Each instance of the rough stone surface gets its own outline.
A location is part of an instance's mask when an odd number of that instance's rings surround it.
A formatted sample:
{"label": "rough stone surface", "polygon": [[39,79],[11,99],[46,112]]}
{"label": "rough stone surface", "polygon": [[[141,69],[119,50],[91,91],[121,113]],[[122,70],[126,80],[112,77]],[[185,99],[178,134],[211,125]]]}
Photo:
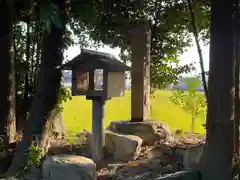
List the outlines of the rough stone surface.
{"label": "rough stone surface", "polygon": [[166,146],[168,145],[162,144],[157,146],[152,148],[152,149],[147,152],[148,156],[149,163],[150,162],[158,162],[159,165],[164,167],[167,166],[171,166],[171,169],[175,172],[183,169],[182,161],[182,157],[174,153],[171,147]]}
{"label": "rough stone surface", "polygon": [[86,178],[89,180],[95,180],[96,178],[96,166],[94,162],[90,159],[81,156],[67,155],[58,155],[50,157],[49,157],[44,160],[43,165],[43,170],[42,168],[43,174],[43,179],[46,180],[65,180],[69,179],[74,180],[85,180]]}
{"label": "rough stone surface", "polygon": [[112,121],[108,129],[114,132],[120,133],[123,134],[134,135],[138,136],[143,139],[143,144],[149,145],[153,145],[155,142],[163,139],[167,139],[170,134],[170,131],[168,127],[165,123],[161,123],[154,121],[137,122],[123,121],[114,121],[113,123]]}
{"label": "rough stone surface", "polygon": [[76,143],[81,145],[85,145],[90,147],[92,138],[92,133],[88,131],[84,130],[85,131],[81,131],[77,136],[78,138]]}
{"label": "rough stone surface", "polygon": [[204,144],[200,144],[195,146],[184,148],[175,148],[175,153],[181,156],[182,156],[183,166],[185,170],[189,170],[194,168],[199,164],[201,157],[203,154],[204,148]]}
{"label": "rough stone surface", "polygon": [[150,160],[157,159],[161,159],[159,160],[163,163],[171,163],[168,161],[170,161],[169,157],[171,157],[173,153],[172,154],[172,149],[166,145],[162,144],[160,145],[159,145],[155,147],[148,151],[148,159]]}
{"label": "rough stone surface", "polygon": [[172,167],[171,165],[163,166],[161,166],[158,162],[154,161],[142,160],[138,160],[136,161],[132,161],[125,163],[115,164],[111,164],[111,168],[109,165],[107,168],[98,171],[98,179],[101,180],[154,180],[166,174],[174,173],[175,171]]}
{"label": "rough stone surface", "polygon": [[[107,157],[108,159],[111,154],[114,159],[115,160],[122,161],[133,160],[139,157],[141,150],[142,140],[140,137],[132,135],[125,135],[113,132],[106,130],[105,133],[105,142],[104,153],[109,157]],[[86,150],[90,155],[91,153],[92,133],[87,131],[83,131],[78,135],[79,141],[78,139],[78,144],[85,145],[86,149]]]}
{"label": "rough stone surface", "polygon": [[164,144],[160,144],[148,151],[148,159],[150,160],[154,160],[159,159],[161,163],[165,164],[167,163],[171,164],[174,162],[178,163],[175,165],[180,166],[181,166],[182,169],[186,170],[190,170],[195,168],[199,163],[199,162],[204,150],[204,144],[200,144],[195,146],[179,147],[170,147]]}
{"label": "rough stone surface", "polygon": [[141,150],[142,140],[140,137],[132,135],[124,135],[116,133],[110,131],[106,131],[105,134],[105,149],[106,153],[112,154],[115,160],[122,161],[134,160],[135,159],[138,157],[139,157]]}

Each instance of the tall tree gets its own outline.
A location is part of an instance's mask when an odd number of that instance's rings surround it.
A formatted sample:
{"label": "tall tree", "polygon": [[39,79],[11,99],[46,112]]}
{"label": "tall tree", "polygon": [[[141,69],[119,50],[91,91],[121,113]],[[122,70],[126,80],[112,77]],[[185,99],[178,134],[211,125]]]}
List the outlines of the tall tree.
{"label": "tall tree", "polygon": [[201,69],[202,84],[203,84],[206,99],[207,101],[208,95],[207,85],[205,73],[204,62],[201,48],[200,43],[198,28],[197,23],[196,25],[196,20],[193,7],[193,3],[192,0],[187,0],[190,13],[191,22],[193,31],[193,36],[194,34],[195,41],[197,48],[197,49],[199,56],[199,61]]}
{"label": "tall tree", "polygon": [[46,33],[43,44],[43,52],[42,59],[38,76],[36,92],[34,96],[33,102],[31,108],[28,122],[24,132],[22,141],[17,145],[17,149],[12,163],[6,175],[11,175],[19,170],[25,166],[27,162],[27,154],[25,153],[29,148],[34,137],[42,141],[42,134],[48,118],[56,106],[58,99],[59,95],[59,91],[61,80],[61,69],[60,69],[63,59],[63,51],[64,45],[63,36],[65,31],[66,19],[66,0],[57,0],[53,3],[59,8],[59,17],[61,21],[61,26],[58,26],[51,21],[50,31]]}
{"label": "tall tree", "polygon": [[235,110],[234,115],[235,113],[234,120],[234,152],[236,156],[239,156],[239,128],[240,112],[240,108],[239,89],[239,80],[240,72],[239,74],[240,68],[240,27],[240,13],[239,0],[236,0],[235,9],[234,30],[234,36],[235,42],[234,46],[235,52],[235,96],[234,100],[235,106]]}
{"label": "tall tree", "polygon": [[234,49],[233,24],[234,0],[213,0],[211,10],[211,27],[210,64],[208,90],[209,94],[207,116],[207,132],[206,147],[203,158],[202,177],[203,180],[210,180],[214,179],[223,180],[232,179],[232,163],[233,141],[233,129],[234,107]]}
{"label": "tall tree", "polygon": [[13,66],[12,49],[12,26],[13,22],[12,13],[12,1],[6,0],[2,0],[4,1],[0,1],[0,21],[2,22],[2,26],[3,26],[0,30],[0,52],[1,62],[0,71],[1,75],[0,76],[0,81],[5,85],[1,88],[0,93],[0,101],[1,105],[0,112],[0,123],[1,121],[0,128],[1,138],[3,138],[5,143],[6,145],[14,140],[15,133],[14,135],[15,128],[14,130],[15,124],[15,111],[14,113],[15,107],[14,108],[15,93],[13,87],[14,87],[13,83],[15,78],[14,74],[12,74],[13,70]]}

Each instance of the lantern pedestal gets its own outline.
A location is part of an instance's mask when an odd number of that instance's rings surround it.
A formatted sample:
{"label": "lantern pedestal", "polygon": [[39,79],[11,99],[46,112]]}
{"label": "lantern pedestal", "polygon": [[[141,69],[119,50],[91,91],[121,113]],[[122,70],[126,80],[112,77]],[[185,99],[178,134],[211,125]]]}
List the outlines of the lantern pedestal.
{"label": "lantern pedestal", "polygon": [[104,156],[105,137],[104,126],[104,111],[105,101],[103,98],[99,97],[96,97],[92,98],[92,139],[92,158],[95,163],[96,163],[102,160]]}

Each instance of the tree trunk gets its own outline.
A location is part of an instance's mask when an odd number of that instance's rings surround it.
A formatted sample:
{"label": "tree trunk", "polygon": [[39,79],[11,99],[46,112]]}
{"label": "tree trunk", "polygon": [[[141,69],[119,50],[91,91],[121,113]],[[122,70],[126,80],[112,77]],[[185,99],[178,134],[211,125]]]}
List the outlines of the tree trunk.
{"label": "tree trunk", "polygon": [[234,47],[235,53],[235,97],[234,104],[235,102],[234,123],[234,152],[235,156],[239,156],[239,128],[240,112],[240,108],[239,89],[239,83],[240,59],[240,37],[239,18],[240,13],[239,4],[239,0],[236,0],[236,4],[235,9],[236,7],[235,14],[235,21],[234,19],[235,29],[234,33],[235,41],[235,49]]}
{"label": "tree trunk", "polygon": [[193,142],[195,142],[195,116],[193,116],[192,119],[192,125],[191,129],[193,137]]}
{"label": "tree trunk", "polygon": [[0,29],[0,55],[1,59],[0,74],[1,72],[0,78],[0,82],[4,85],[0,89],[0,101],[1,105],[0,112],[0,130],[1,138],[3,138],[6,145],[10,143],[10,142],[14,140],[14,134],[15,128],[14,130],[15,122],[15,109],[14,104],[15,98],[15,93],[13,94],[14,89],[13,85],[15,77],[14,76],[12,69],[13,69],[12,65],[13,65],[11,56],[12,54],[11,49],[12,51],[12,8],[9,0],[4,0],[0,2],[0,21],[2,25]]}
{"label": "tree trunk", "polygon": [[[15,97],[16,99],[15,104],[16,120],[16,130],[18,134],[20,134],[23,127],[21,127],[20,122],[21,116],[20,114],[22,107],[21,107],[19,99],[21,99],[20,96],[18,96],[17,92],[19,87],[20,81],[20,76],[15,72]],[[17,61],[17,57],[19,54],[17,50],[16,29],[16,21],[14,16],[13,19],[13,46],[14,62],[14,67]],[[14,69],[15,70],[15,66]]]}
{"label": "tree trunk", "polygon": [[[28,70],[24,75],[24,88],[23,99],[21,105],[22,105],[21,110],[22,114],[21,123],[23,125],[26,123],[29,110],[30,105],[30,101],[29,94],[30,86],[29,81],[30,83],[29,76],[30,72]],[[30,50],[31,46],[30,29],[30,20],[28,20],[27,23],[26,41],[26,50],[25,48],[26,54],[26,61],[29,67],[30,65]],[[24,129],[24,127],[21,128]]]}
{"label": "tree trunk", "polygon": [[193,29],[193,33],[198,52],[200,65],[201,71],[202,82],[203,84],[206,100],[207,102],[208,96],[208,92],[206,79],[205,75],[205,71],[203,57],[201,47],[199,41],[199,34],[197,26],[195,19],[194,12],[192,4],[192,1],[190,0],[186,0],[188,1],[188,5],[191,17],[191,22]]}
{"label": "tree trunk", "polygon": [[46,122],[50,114],[55,107],[58,99],[60,83],[61,81],[61,70],[59,67],[61,66],[63,59],[63,35],[65,31],[66,18],[64,17],[65,13],[65,0],[56,0],[55,3],[60,9],[61,15],[62,28],[55,26],[52,22],[50,32],[45,36],[44,40],[43,55],[37,82],[36,93],[34,97],[27,126],[25,129],[23,136],[23,140],[17,145],[17,149],[12,163],[5,176],[13,175],[12,174],[17,172],[26,165],[27,161],[27,151],[31,144],[33,137],[38,137],[42,136]]}
{"label": "tree trunk", "polygon": [[16,133],[16,84],[15,67],[15,62],[13,56],[11,59],[11,65],[9,77],[10,84],[9,87],[9,99],[8,97],[9,105],[8,120],[7,129],[7,133],[8,143],[13,143],[15,141]]}
{"label": "tree trunk", "polygon": [[37,78],[39,70],[39,66],[41,62],[41,39],[42,35],[41,37],[42,32],[40,26],[40,14],[39,16],[40,12],[38,11],[37,10],[38,15],[37,13],[37,19],[38,17],[36,24],[36,28],[37,34],[36,41],[37,45],[36,43],[37,48],[36,53],[36,62],[35,67],[34,78],[33,83],[34,87],[36,86],[37,82]]}
{"label": "tree trunk", "polygon": [[232,164],[233,142],[233,136],[234,102],[234,64],[233,19],[233,8],[234,0],[213,0],[212,3],[211,14],[211,33],[210,56],[210,65],[208,91],[209,95],[207,117],[207,138],[206,147],[202,161],[202,180],[228,180],[232,179]]}

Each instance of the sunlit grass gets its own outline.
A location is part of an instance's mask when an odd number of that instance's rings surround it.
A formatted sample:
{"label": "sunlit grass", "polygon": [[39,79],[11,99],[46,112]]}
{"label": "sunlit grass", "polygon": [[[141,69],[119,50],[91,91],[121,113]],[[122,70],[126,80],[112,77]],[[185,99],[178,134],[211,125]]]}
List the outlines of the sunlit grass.
{"label": "sunlit grass", "polygon": [[[162,121],[167,123],[171,129],[181,129],[185,131],[191,131],[191,117],[180,107],[170,102],[169,98],[171,95],[171,91],[157,91],[155,98],[151,99],[151,114],[149,119],[153,120]],[[73,99],[64,104],[64,119],[68,130],[70,134],[74,134],[78,133],[82,130],[91,130],[92,110],[92,104],[90,100],[86,100],[84,96],[79,97],[73,97]],[[114,98],[106,103],[105,110],[105,123],[104,121],[105,129],[109,125],[111,121],[116,120],[129,120],[131,111],[130,100],[131,95],[128,91],[125,96],[118,98]],[[200,133],[204,133],[205,129],[201,125],[206,122],[203,116],[196,120],[195,124],[196,124],[195,128],[196,132]]]}

